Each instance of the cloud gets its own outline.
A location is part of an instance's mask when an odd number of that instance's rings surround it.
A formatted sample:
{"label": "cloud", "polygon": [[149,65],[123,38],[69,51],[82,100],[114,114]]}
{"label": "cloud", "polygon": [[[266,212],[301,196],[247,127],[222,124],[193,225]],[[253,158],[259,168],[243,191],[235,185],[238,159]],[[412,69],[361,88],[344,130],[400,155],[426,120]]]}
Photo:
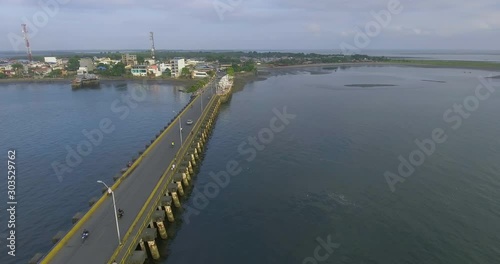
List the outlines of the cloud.
{"label": "cloud", "polygon": [[[148,31],[155,31],[156,46],[161,49],[230,49],[331,48],[343,41],[351,41],[358,28],[362,28],[373,19],[371,12],[378,12],[387,8],[388,0],[192,0],[80,0],[69,0],[67,4],[61,6],[59,13],[51,19],[32,39],[33,50],[61,49],[149,49]],[[408,46],[406,38],[415,38],[430,47],[445,45],[450,48],[466,45],[470,43],[471,48],[478,46],[474,43],[468,42],[458,44],[446,39],[466,39],[467,35],[478,37],[475,42],[486,42],[486,46],[494,50],[498,47],[492,43],[500,43],[500,0],[400,0],[403,10],[400,14],[394,16],[390,24],[372,43],[378,47],[397,47],[404,48]],[[25,0],[2,0],[0,36],[0,50],[10,50],[11,46],[7,38],[9,33],[20,34],[20,25],[24,19],[32,19],[33,15],[41,10],[39,1]],[[214,1],[219,1],[230,7],[224,11],[224,17],[222,21],[214,7]],[[45,2],[58,0],[41,0]]]}

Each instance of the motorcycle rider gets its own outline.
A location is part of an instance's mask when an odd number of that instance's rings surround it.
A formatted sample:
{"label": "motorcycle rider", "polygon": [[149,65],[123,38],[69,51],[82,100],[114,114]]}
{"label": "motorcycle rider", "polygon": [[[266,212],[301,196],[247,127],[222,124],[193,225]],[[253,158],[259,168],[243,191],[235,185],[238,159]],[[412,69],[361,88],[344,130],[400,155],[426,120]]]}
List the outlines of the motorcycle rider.
{"label": "motorcycle rider", "polygon": [[124,212],[123,210],[119,208],[118,211],[118,216],[121,217],[123,216]]}

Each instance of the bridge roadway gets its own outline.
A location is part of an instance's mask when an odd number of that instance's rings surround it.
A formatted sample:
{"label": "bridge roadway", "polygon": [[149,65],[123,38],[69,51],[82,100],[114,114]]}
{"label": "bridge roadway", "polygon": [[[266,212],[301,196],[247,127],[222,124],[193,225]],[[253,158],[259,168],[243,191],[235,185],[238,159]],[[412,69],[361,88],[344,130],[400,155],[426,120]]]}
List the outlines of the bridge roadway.
{"label": "bridge roadway", "polygon": [[[116,203],[116,207],[124,209],[124,215],[119,221],[119,227],[122,238],[129,229],[163,174],[169,167],[180,148],[179,117],[171,125],[166,132],[146,155],[131,174],[119,184],[114,191]],[[57,251],[49,253],[41,263],[70,264],[108,263],[118,245],[118,239],[111,194],[104,201],[85,222],[80,230],[74,232],[66,243]],[[190,107],[186,108],[181,117],[183,138],[187,137],[202,114],[214,92],[210,83],[202,94],[195,99]],[[81,236],[83,229],[88,229],[90,234],[86,241],[82,243]],[[185,124],[188,119],[193,121],[192,125]],[[104,187],[103,185],[96,183],[96,188]],[[175,148],[171,147],[171,141],[175,142]],[[106,183],[109,187],[112,183]],[[55,255],[52,259],[51,253]]]}

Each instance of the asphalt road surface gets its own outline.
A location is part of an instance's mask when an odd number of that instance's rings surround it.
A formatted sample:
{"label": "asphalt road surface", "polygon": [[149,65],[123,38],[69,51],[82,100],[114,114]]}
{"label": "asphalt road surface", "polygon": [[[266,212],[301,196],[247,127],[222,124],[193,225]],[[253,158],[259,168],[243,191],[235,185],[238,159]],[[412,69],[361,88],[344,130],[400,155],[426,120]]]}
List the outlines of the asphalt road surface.
{"label": "asphalt road surface", "polygon": [[[124,215],[119,221],[119,227],[122,238],[129,229],[161,177],[180,149],[180,143],[179,120],[177,120],[170,129],[134,170],[119,186],[114,192],[116,201],[116,207],[124,210]],[[106,199],[86,222],[81,230],[75,233],[53,259],[50,263],[59,264],[74,264],[107,263],[119,244],[111,194]],[[201,96],[196,99],[192,106],[188,108],[181,118],[183,138],[187,137],[200,117],[210,98],[215,92],[210,83]],[[89,236],[83,243],[81,237],[84,228],[89,231]],[[188,119],[193,121],[192,125],[185,124]],[[175,142],[175,146],[171,148],[171,142]],[[109,181],[108,186],[112,185]]]}

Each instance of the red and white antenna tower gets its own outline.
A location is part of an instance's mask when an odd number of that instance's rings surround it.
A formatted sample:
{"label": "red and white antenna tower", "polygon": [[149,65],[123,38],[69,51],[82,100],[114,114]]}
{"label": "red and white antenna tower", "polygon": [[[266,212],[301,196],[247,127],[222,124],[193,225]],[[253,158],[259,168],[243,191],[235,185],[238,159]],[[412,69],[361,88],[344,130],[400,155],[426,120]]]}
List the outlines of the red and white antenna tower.
{"label": "red and white antenna tower", "polygon": [[27,49],[28,60],[31,62],[32,60],[32,54],[28,37],[28,33],[27,26],[26,24],[21,24],[26,47]]}

